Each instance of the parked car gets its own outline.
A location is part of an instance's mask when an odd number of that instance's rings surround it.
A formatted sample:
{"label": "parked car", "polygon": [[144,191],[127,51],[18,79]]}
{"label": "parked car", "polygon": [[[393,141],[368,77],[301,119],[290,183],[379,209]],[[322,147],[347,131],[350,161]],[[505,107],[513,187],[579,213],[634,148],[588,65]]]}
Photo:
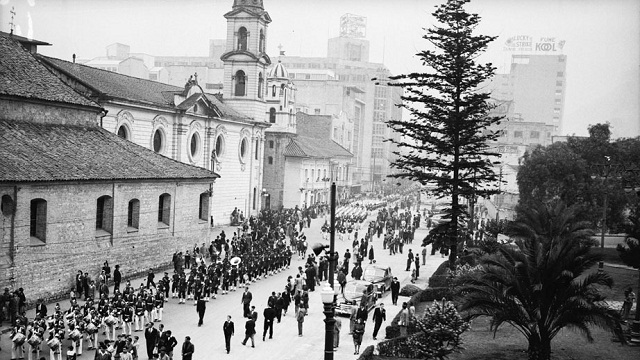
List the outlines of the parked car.
{"label": "parked car", "polygon": [[339,294],[337,299],[336,314],[349,316],[353,308],[358,308],[363,302],[368,311],[375,306],[377,295],[374,284],[370,282],[362,280],[354,280],[348,282],[345,286],[343,293]]}
{"label": "parked car", "polygon": [[378,265],[369,265],[364,269],[363,276],[363,280],[370,282],[374,285],[377,294],[379,299],[386,291],[390,290],[390,287],[393,277],[390,267],[385,267]]}

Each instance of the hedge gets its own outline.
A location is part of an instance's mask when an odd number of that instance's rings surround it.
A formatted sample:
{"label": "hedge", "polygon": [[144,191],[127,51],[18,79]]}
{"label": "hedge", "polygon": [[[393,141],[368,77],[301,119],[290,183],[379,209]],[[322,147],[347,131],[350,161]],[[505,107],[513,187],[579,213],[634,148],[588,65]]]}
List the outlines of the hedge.
{"label": "hedge", "polygon": [[362,352],[359,357],[358,360],[368,360],[373,358],[374,351],[374,347],[375,346],[371,345],[367,347]]}
{"label": "hedge", "polygon": [[448,287],[448,276],[447,272],[449,268],[449,261],[447,260],[440,264],[440,265],[429,279],[429,287],[431,288]]}
{"label": "hedge", "polygon": [[400,296],[406,296],[411,297],[422,290],[421,288],[415,285],[411,284],[407,284],[407,285],[403,287],[399,293]]}

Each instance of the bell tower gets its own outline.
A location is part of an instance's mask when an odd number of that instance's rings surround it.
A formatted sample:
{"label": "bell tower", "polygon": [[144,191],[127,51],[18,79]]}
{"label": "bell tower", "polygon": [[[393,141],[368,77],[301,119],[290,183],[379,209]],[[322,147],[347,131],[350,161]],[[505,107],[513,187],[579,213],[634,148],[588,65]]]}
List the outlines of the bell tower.
{"label": "bell tower", "polygon": [[261,122],[265,122],[265,98],[267,78],[266,70],[271,64],[271,60],[266,53],[267,29],[268,25],[271,21],[269,14],[265,11],[262,0],[234,0],[232,10],[223,16],[227,19],[227,27],[226,52],[220,57],[224,64],[224,70],[223,93],[224,101],[238,111]]}

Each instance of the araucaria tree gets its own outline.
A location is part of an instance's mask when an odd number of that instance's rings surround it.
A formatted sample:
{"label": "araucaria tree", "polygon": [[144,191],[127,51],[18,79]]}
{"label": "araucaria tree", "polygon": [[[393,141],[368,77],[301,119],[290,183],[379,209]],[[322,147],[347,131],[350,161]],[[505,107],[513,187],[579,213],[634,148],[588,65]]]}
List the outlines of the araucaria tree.
{"label": "araucaria tree", "polygon": [[460,200],[464,196],[486,196],[497,192],[489,185],[497,180],[491,161],[500,155],[490,149],[489,143],[497,139],[499,132],[488,129],[491,125],[498,124],[501,118],[491,115],[490,94],[481,91],[482,85],[493,76],[495,68],[490,64],[477,64],[475,59],[486,50],[487,46],[496,37],[472,34],[480,21],[479,15],[467,13],[463,7],[469,0],[450,0],[437,7],[433,15],[440,24],[428,29],[423,37],[432,44],[433,50],[424,50],[417,54],[425,67],[425,71],[391,77],[390,85],[404,88],[401,106],[411,113],[410,119],[388,121],[388,125],[403,136],[398,140],[389,139],[398,146],[397,160],[391,165],[400,171],[393,176],[414,180],[424,185],[428,184],[435,185],[431,191],[435,196],[451,198],[446,210],[448,225],[447,235],[450,265],[454,268],[457,255],[457,241],[461,234],[460,220],[468,215]]}

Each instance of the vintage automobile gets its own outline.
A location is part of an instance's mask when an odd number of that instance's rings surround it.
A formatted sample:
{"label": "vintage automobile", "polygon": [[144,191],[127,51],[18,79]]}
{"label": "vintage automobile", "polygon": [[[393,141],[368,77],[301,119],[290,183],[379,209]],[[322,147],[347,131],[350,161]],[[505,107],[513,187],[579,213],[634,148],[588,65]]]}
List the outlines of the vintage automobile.
{"label": "vintage automobile", "polygon": [[353,308],[358,308],[363,302],[368,311],[375,306],[377,296],[374,285],[368,281],[360,280],[347,281],[343,293],[339,294],[337,298],[336,314],[349,316]]}
{"label": "vintage automobile", "polygon": [[375,288],[378,298],[380,298],[386,291],[390,290],[390,287],[393,277],[390,267],[384,267],[379,265],[370,265],[365,268],[363,274],[363,280],[367,281],[373,284]]}

